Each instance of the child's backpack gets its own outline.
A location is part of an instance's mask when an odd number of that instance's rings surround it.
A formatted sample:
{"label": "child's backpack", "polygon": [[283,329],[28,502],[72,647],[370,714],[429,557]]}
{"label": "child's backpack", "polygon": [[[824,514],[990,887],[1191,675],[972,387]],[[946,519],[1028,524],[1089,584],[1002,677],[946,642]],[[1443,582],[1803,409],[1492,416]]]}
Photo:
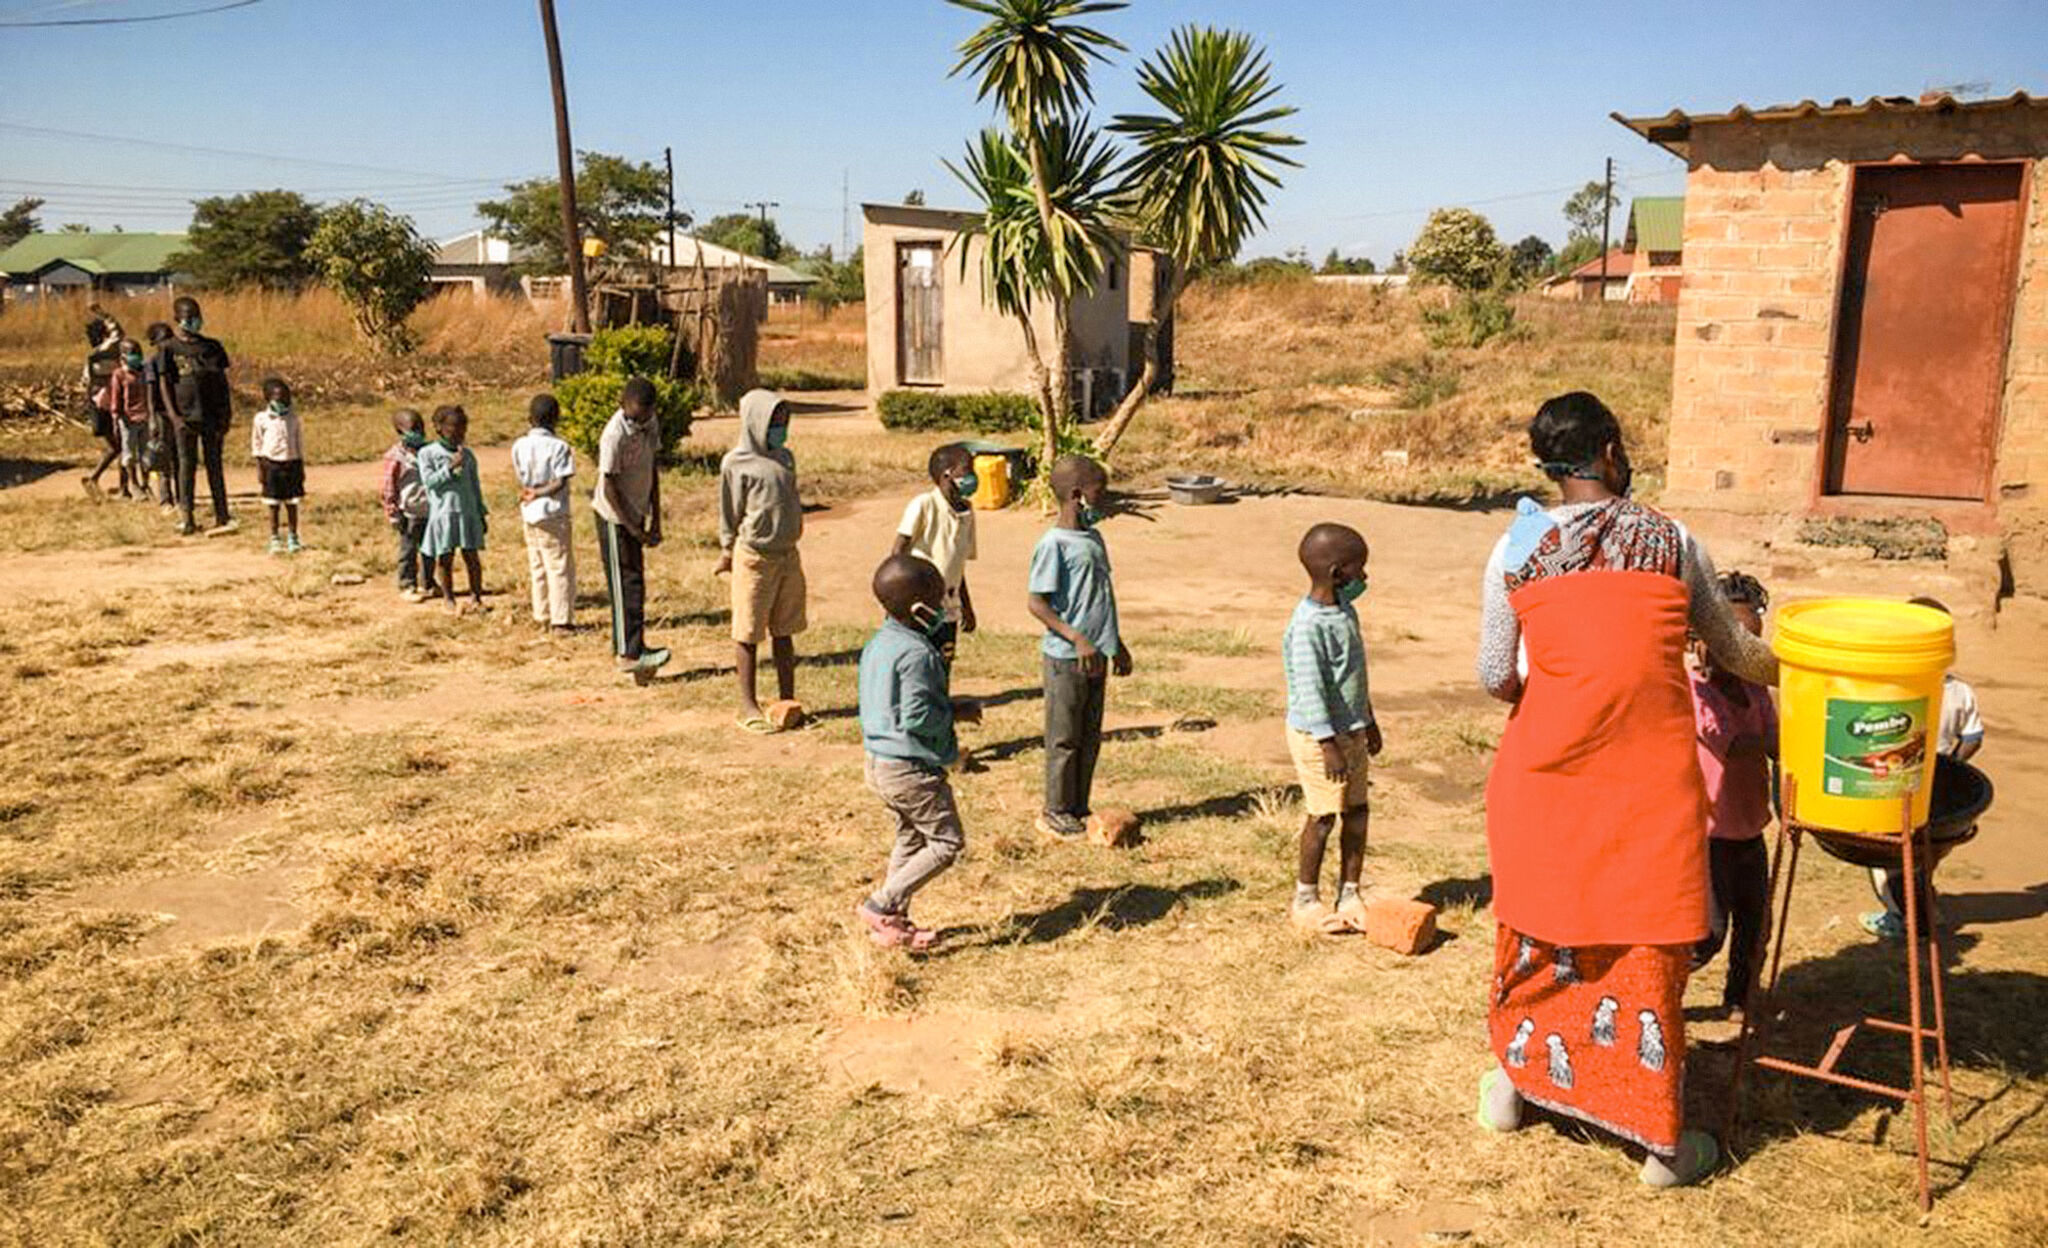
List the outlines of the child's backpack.
{"label": "child's backpack", "polygon": [[424,519],[429,513],[429,501],[427,493],[420,480],[416,465],[409,465],[399,478],[397,489],[397,502],[400,514],[411,519]]}

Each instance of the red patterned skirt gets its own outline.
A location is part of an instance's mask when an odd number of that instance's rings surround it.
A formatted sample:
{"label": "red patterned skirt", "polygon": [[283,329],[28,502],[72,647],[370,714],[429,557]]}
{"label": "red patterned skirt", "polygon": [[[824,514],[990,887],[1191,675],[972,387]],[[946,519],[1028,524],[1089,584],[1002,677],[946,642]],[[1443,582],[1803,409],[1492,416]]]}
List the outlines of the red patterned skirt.
{"label": "red patterned skirt", "polygon": [[1682,1003],[1691,950],[1678,945],[1555,946],[1521,935],[1504,924],[1498,926],[1494,984],[1488,1020],[1494,1052],[1517,1090],[1528,1102],[1583,1121],[1666,1156],[1676,1153],[1683,1121],[1684,1029]]}

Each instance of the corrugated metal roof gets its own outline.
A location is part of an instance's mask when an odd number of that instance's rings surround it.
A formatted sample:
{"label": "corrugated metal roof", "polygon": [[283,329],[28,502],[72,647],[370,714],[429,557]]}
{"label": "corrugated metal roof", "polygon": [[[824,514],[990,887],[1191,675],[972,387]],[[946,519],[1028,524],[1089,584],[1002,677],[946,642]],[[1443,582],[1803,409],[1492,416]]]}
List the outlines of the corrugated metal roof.
{"label": "corrugated metal roof", "polygon": [[1632,201],[1628,237],[1636,250],[1655,252],[1674,252],[1682,250],[1684,196],[1639,197]]}
{"label": "corrugated metal roof", "polygon": [[170,258],[187,245],[185,233],[58,232],[31,234],[0,252],[0,274],[12,278],[28,278],[58,262],[68,263],[84,271],[99,274],[110,273],[159,274],[171,272]]}
{"label": "corrugated metal roof", "polygon": [[[1609,251],[1607,258],[1607,277],[1609,281],[1627,278],[1632,271],[1634,254],[1629,251],[1616,248]],[[1551,282],[1576,281],[1596,281],[1600,280],[1601,258],[1596,256],[1573,270],[1556,278]]]}
{"label": "corrugated metal roof", "polygon": [[1948,93],[1932,92],[1918,97],[1898,96],[1873,96],[1859,102],[1844,96],[1824,105],[1810,99],[1755,108],[1739,103],[1723,113],[1688,113],[1677,108],[1662,116],[1630,118],[1616,111],[1609,116],[1646,139],[1685,159],[1691,130],[1694,125],[1739,122],[1778,122],[1818,118],[1848,118],[1879,114],[1945,114],[2032,108],[2048,109],[2048,100],[2038,99],[2022,90],[2008,96],[1981,100],[1960,100]]}

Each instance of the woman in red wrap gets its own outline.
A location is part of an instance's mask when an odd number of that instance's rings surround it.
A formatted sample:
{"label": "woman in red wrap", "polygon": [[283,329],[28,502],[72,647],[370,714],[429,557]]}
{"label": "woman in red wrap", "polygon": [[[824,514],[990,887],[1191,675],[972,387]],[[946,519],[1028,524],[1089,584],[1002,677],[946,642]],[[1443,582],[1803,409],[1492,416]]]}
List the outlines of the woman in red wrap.
{"label": "woman in red wrap", "polygon": [[1700,636],[1720,665],[1758,683],[1775,683],[1777,663],[1768,648],[1733,620],[1705,553],[1680,523],[1627,497],[1631,470],[1614,415],[1591,394],[1576,392],[1546,401],[1530,425],[1532,449],[1563,499],[1547,511],[1526,498],[1486,568],[1479,673],[1488,692],[1514,706],[1488,781],[1487,821],[1498,929],[1489,1018],[1496,1064],[1481,1081],[1480,1122],[1500,1132],[1519,1127],[1525,1101],[1592,1124],[1645,1149],[1642,1178],[1655,1187],[1688,1184],[1714,1168],[1719,1154],[1711,1135],[1683,1129],[1684,1032],[1681,1005],[1692,945],[1708,932],[1707,803],[1695,753],[1693,715],[1684,664],[1688,629]]}

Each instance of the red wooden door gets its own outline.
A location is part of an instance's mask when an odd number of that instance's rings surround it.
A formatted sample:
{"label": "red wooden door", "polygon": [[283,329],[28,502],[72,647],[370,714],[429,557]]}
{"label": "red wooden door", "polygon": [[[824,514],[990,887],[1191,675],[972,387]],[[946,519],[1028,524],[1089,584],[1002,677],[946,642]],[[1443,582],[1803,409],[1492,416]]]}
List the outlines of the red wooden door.
{"label": "red wooden door", "polygon": [[1828,492],[1980,500],[1989,495],[2022,225],[2022,166],[2015,164],[1967,164],[1857,169],[1839,311],[1829,443]]}

